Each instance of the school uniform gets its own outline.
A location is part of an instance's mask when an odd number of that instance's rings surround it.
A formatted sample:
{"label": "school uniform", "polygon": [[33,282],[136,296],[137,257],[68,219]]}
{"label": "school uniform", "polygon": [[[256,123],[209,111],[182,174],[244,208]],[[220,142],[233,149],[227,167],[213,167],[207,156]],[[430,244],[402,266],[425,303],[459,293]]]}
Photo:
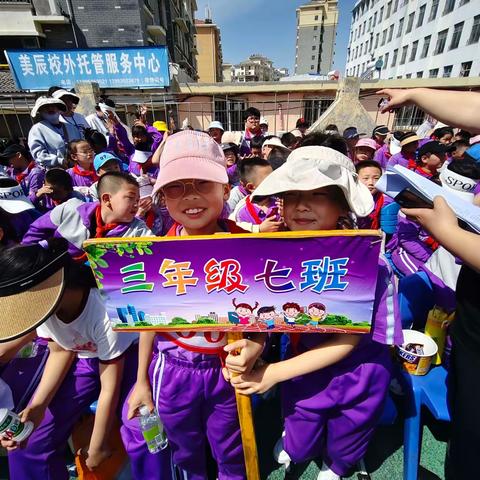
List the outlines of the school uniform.
{"label": "school uniform", "polygon": [[[388,345],[403,343],[403,337],[398,314],[398,306],[387,262],[381,258],[373,310],[371,334],[363,334],[360,342],[349,356],[330,366],[312,373],[294,378],[282,384],[282,401],[285,425],[284,449],[289,455],[293,462],[301,462],[318,457],[322,458],[329,468],[339,475],[344,476],[363,458],[375,428],[381,416],[391,377],[391,357]],[[300,335],[298,343],[290,350],[290,356],[302,353],[335,337],[327,334]]]}
{"label": "school uniform", "polygon": [[125,366],[121,384],[117,415],[123,420],[120,432],[125,447],[130,459],[133,478],[139,480],[158,478],[171,479],[170,453],[167,449],[154,455],[149,453],[141,432],[138,417],[127,421],[126,414],[128,410],[127,399],[135,382],[138,357],[137,335],[130,333],[117,333],[112,330],[102,295],[97,289],[91,289],[84,310],[73,322],[66,324],[62,322],[53,314],[37,330],[38,337],[53,341],[66,350],[77,352],[77,357],[46,411],[45,417],[37,429],[30,436],[26,447],[10,452],[8,456],[11,480],[41,480],[50,479],[67,480],[69,476],[66,467],[64,450],[74,425],[87,410],[89,405],[98,398],[100,391],[99,361],[107,362],[124,356]]}
{"label": "school uniform", "polygon": [[259,233],[260,224],[266,219],[276,214],[277,210],[276,202],[273,196],[270,200],[266,211],[256,204],[251,201],[251,196],[249,195],[240,201],[235,208],[235,209],[229,217],[229,219],[235,221],[239,227],[243,228],[243,229],[253,233]]}
{"label": "school uniform", "polygon": [[374,160],[378,163],[379,163],[382,168],[382,170],[386,170],[387,165],[389,160],[392,156],[389,149],[389,145],[388,144],[384,144],[380,146],[379,146],[374,155]]}
{"label": "school uniform", "polygon": [[408,168],[411,161],[415,161],[415,155],[416,154],[412,153],[413,154],[400,152],[396,154],[391,156],[387,163],[387,167],[392,167],[396,165],[399,165]]}
{"label": "school uniform", "polygon": [[72,183],[74,187],[91,187],[92,184],[98,181],[98,177],[96,173],[93,169],[89,170],[84,169],[78,165],[75,165],[73,168],[67,169],[67,173],[69,174],[72,179]]}
{"label": "school uniform", "polygon": [[[155,338],[156,347],[150,367],[150,371],[153,399],[163,424],[173,452],[173,462],[189,480],[204,480],[206,476],[206,442],[209,442],[213,456],[218,465],[218,480],[240,480],[246,477],[242,444],[234,390],[232,386],[224,380],[222,373],[223,359],[226,355],[222,348],[227,344],[226,332],[207,332],[203,333],[187,332],[176,333],[169,332],[158,334]],[[226,231],[232,233],[243,233],[233,222],[227,221],[223,224]],[[175,223],[166,236],[180,236],[181,226]]]}
{"label": "school uniform", "polygon": [[74,257],[81,257],[84,253],[82,245],[84,241],[90,238],[121,237],[131,237],[154,236],[142,220],[135,218],[131,222],[111,225],[103,225],[99,213],[100,206],[98,202],[85,203],[78,199],[73,198],[59,205],[45,214],[32,224],[23,239],[23,244],[32,244],[48,238],[65,238],[68,242],[68,252]]}
{"label": "school uniform", "polygon": [[44,185],[45,171],[36,165],[32,160],[24,171],[19,172],[10,167],[7,170],[7,174],[19,183],[28,199],[33,203],[36,198],[36,192]]}

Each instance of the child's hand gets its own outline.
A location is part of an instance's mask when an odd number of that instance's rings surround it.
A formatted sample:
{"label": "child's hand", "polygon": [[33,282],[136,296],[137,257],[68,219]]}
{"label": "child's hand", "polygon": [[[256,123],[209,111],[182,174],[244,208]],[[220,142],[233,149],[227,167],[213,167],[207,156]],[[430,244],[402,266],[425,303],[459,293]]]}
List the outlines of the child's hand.
{"label": "child's hand", "polygon": [[279,231],[283,224],[284,223],[280,221],[276,221],[276,217],[275,215],[265,219],[260,225],[259,230],[261,233],[270,232],[275,232]]}
{"label": "child's hand", "polygon": [[128,419],[132,419],[137,413],[140,407],[143,405],[147,406],[150,412],[154,410],[154,406],[152,398],[152,393],[150,385],[148,382],[137,381],[131,394],[128,400],[128,405],[129,407],[127,417]]}
{"label": "child's hand", "polygon": [[24,409],[19,415],[22,423],[25,423],[26,421],[30,421],[34,424],[34,429],[38,427],[42,421],[45,415],[46,407],[39,405],[35,405],[31,404]]}
{"label": "child's hand", "polygon": [[152,207],[152,203],[153,201],[151,196],[147,196],[139,200],[137,214],[138,217],[144,217],[151,208]]}
{"label": "child's hand", "polygon": [[94,471],[99,467],[101,463],[107,459],[112,456],[112,452],[109,448],[104,447],[97,449],[88,448],[88,450],[84,448],[77,453],[85,458],[85,463],[89,470]]}
{"label": "child's hand", "polygon": [[433,209],[425,208],[403,208],[402,212],[410,218],[417,222],[430,233],[435,237],[439,234],[449,232],[458,227],[458,220],[453,211],[442,197],[438,196],[434,198]]}
{"label": "child's hand", "polygon": [[53,193],[53,188],[49,185],[43,185],[36,193],[36,197],[39,198],[44,195],[48,195]]}
{"label": "child's hand", "polygon": [[[229,381],[231,377],[230,372],[241,374],[242,373],[247,373],[251,371],[257,359],[263,351],[263,342],[258,342],[247,339],[241,339],[225,346],[224,350],[229,353],[226,359],[226,368],[223,369],[223,373],[226,380]],[[240,353],[236,356],[235,351],[240,349]]]}
{"label": "child's hand", "polygon": [[249,373],[247,373],[231,378],[230,382],[240,394],[247,395],[251,395],[257,393],[261,394],[271,389],[278,381],[275,375],[275,365],[273,364],[264,363],[260,366]]}

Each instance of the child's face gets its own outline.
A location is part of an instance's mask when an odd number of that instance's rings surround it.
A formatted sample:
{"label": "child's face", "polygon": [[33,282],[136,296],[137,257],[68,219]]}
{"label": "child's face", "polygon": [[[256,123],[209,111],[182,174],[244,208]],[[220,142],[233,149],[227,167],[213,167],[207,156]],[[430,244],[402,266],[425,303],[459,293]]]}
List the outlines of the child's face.
{"label": "child's face", "polygon": [[465,151],[468,149],[468,146],[464,145],[460,145],[456,147],[456,148],[451,154],[451,155],[454,160],[463,160]]}
{"label": "child's face", "polygon": [[241,316],[247,316],[251,315],[252,312],[248,308],[244,307],[238,307],[236,310],[237,313]]}
{"label": "child's face", "polygon": [[46,181],[45,180],[44,185],[51,188],[53,193],[49,194],[49,195],[52,200],[59,203],[65,202],[69,197],[71,193],[71,192],[64,188],[63,186],[51,184]]}
{"label": "child's face", "polygon": [[120,166],[118,162],[114,160],[109,160],[111,161],[106,162],[97,172],[100,177],[106,173],[115,171],[116,172],[120,172]]}
{"label": "child's face", "polygon": [[373,158],[374,151],[370,148],[365,146],[355,147],[355,156],[357,161],[372,160]]}
{"label": "child's face", "polygon": [[266,312],[259,314],[260,321],[261,320],[265,320],[274,319],[275,317],[275,311],[270,311],[272,312]]}
{"label": "child's face", "polygon": [[413,153],[417,150],[418,146],[418,141],[416,141],[409,143],[402,147],[402,152],[405,153]]}
{"label": "child's face", "polygon": [[264,159],[268,159],[268,157],[273,148],[269,145],[265,145],[263,146],[262,147],[262,155],[261,155]]}
{"label": "child's face", "polygon": [[377,193],[375,186],[376,182],[381,178],[382,172],[381,170],[375,167],[366,167],[361,169],[358,173],[358,177],[361,183],[363,183],[369,190],[373,194]]}
{"label": "child's face", "polygon": [[267,176],[271,174],[273,170],[269,164],[268,166],[256,166],[254,171],[254,175],[252,176],[251,181],[246,184],[245,187],[249,192],[253,192],[263,181]]}
{"label": "child's face", "polygon": [[212,137],[217,143],[221,143],[221,139],[223,134],[223,132],[221,129],[217,128],[210,128],[208,132],[211,138]]}
{"label": "child's face", "polygon": [[30,162],[19,152],[9,159],[10,163],[14,170],[24,170],[28,164]]}
{"label": "child's face", "polygon": [[229,193],[228,185],[223,185],[219,183],[215,182],[200,180],[181,180],[169,184],[164,187],[163,191],[165,198],[165,203],[170,215],[177,223],[181,224],[189,234],[210,234],[216,231],[218,219],[222,213],[224,202],[228,199]]}
{"label": "child's face", "polygon": [[316,307],[311,307],[308,312],[310,316],[319,317],[323,316],[325,312]]}
{"label": "child's face", "polygon": [[262,157],[262,148],[260,147],[254,147],[252,148],[251,149],[251,154],[255,156]]}
{"label": "child's face", "polygon": [[286,192],[283,196],[283,212],[284,220],[287,226],[291,231],[332,230],[337,229],[337,224],[340,216],[347,214],[335,199],[329,187],[323,187],[318,189],[305,192],[297,191]]}
{"label": "child's face", "polygon": [[236,162],[236,156],[233,150],[226,150],[224,153],[226,161],[227,168],[233,166]]}
{"label": "child's face", "polygon": [[445,154],[435,154],[431,153],[433,154],[423,155],[422,158],[422,162],[423,166],[433,173],[436,173],[437,171],[443,164],[445,162],[446,156]]}
{"label": "child's face", "polygon": [[293,307],[290,307],[285,310],[286,315],[290,317],[294,317],[299,313],[297,309]]}
{"label": "child's face", "polygon": [[76,152],[71,155],[72,159],[83,169],[90,170],[93,163],[93,160],[95,153],[88,142],[81,142],[77,147]]}
{"label": "child's face", "polygon": [[138,210],[139,194],[139,187],[129,184],[124,184],[118,191],[112,194],[106,193],[102,194],[102,206],[106,205],[109,209],[111,213],[111,217],[108,223],[130,223],[134,218]]}
{"label": "child's face", "polygon": [[446,133],[446,134],[442,136],[442,137],[438,139],[439,143],[446,144],[448,145],[449,144],[452,142],[453,136],[451,133]]}

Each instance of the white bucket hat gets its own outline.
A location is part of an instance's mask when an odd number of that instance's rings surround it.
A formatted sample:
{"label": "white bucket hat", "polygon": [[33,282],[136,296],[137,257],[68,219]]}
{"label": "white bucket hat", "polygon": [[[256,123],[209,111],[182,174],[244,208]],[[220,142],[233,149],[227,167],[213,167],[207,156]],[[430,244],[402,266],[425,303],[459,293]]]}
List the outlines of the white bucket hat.
{"label": "white bucket hat", "polygon": [[211,128],[216,128],[221,130],[224,131],[224,128],[221,122],[217,121],[212,121],[209,125],[207,129],[208,130],[213,129]]}
{"label": "white bucket hat", "polygon": [[149,158],[152,157],[152,152],[148,152],[139,150],[135,150],[132,160],[133,161],[139,164],[143,164],[146,163]]}
{"label": "white bucket hat", "polygon": [[366,217],[374,209],[374,200],[368,188],[359,181],[352,161],[341,153],[330,148],[318,146],[299,147],[291,153],[284,164],[269,175],[252,193],[252,197],[270,196],[290,191],[308,191],[328,186],[337,186],[342,190],[352,212],[359,217]]}
{"label": "white bucket hat", "polygon": [[61,100],[57,98],[50,97],[44,96],[38,97],[33,108],[31,112],[31,117],[36,117],[40,108],[46,105],[55,105],[61,110],[65,112],[67,108],[64,102]]}
{"label": "white bucket hat", "polygon": [[12,187],[0,188],[0,207],[7,212],[11,214],[15,214],[28,210],[35,208],[31,202],[25,195],[21,186],[17,185]]}
{"label": "white bucket hat", "polygon": [[265,140],[262,146],[266,146],[275,147],[279,148],[289,153],[292,151],[287,147],[283,145],[279,137],[272,137],[272,138]]}
{"label": "white bucket hat", "polygon": [[52,97],[57,98],[55,99],[60,99],[65,96],[69,96],[75,98],[78,104],[79,101],[80,103],[80,97],[74,93],[70,91],[63,89],[59,89],[52,93]]}
{"label": "white bucket hat", "polygon": [[262,116],[260,119],[259,125],[266,125],[268,128],[269,124],[266,118]]}
{"label": "white bucket hat", "polygon": [[450,170],[446,167],[441,169],[439,177],[443,187],[449,190],[460,198],[472,204],[474,197],[474,191],[479,181],[464,176]]}

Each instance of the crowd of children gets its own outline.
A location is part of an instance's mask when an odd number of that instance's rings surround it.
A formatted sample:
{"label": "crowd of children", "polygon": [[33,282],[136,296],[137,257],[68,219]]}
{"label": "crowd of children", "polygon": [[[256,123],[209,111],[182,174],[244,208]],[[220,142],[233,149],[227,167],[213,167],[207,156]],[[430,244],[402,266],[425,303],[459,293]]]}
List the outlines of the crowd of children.
{"label": "crowd of children", "polygon": [[[10,479],[68,479],[64,451],[75,423],[93,400],[99,399],[91,440],[80,452],[92,471],[111,456],[108,436],[117,418],[134,479],[207,479],[208,450],[215,461],[219,480],[245,479],[245,465],[234,391],[247,395],[266,392],[280,382],[284,432],[273,452],[278,462],[287,465],[318,458],[323,462],[318,480],[336,480],[351,473],[365,453],[384,406],[392,375],[392,358],[389,346],[401,344],[403,339],[395,292],[398,279],[424,269],[440,245],[428,220],[399,212],[395,232],[389,236],[380,259],[370,335],[308,334],[291,341],[285,357],[276,362],[258,361],[268,341],[267,334],[253,334],[228,346],[225,333],[207,341],[203,333],[115,333],[110,325],[104,299],[94,281],[81,244],[91,238],[210,235],[220,232],[250,233],[382,228],[382,210],[394,201],[376,189],[376,183],[390,166],[401,165],[474,203],[480,190],[480,138],[468,133],[469,122],[438,126],[427,134],[393,131],[384,125],[377,126],[369,136],[350,126],[340,134],[336,124],[310,134],[304,118],[297,122],[296,129],[280,137],[268,134],[268,124],[255,107],[244,111],[245,131],[227,133],[221,123],[213,120],[206,132],[192,131],[169,132],[165,121],[148,125],[144,106],[131,130],[116,116],[114,103],[104,98],[87,120],[73,110],[80,99],[72,92],[53,88],[49,95],[38,99],[31,115],[40,119],[29,132],[28,147],[12,143],[0,155],[5,174],[0,177],[0,297],[2,304],[2,336],[10,341],[0,344],[0,387],[10,389],[15,409],[24,421],[31,420],[36,428],[26,443],[20,446],[10,439],[1,439],[8,452]],[[136,417],[142,404],[158,411],[169,440],[169,448],[154,455],[148,452]],[[272,328],[276,306],[259,308],[258,314]],[[324,304],[311,304],[313,322],[321,323],[326,313]],[[27,359],[16,354],[29,342],[35,346]],[[468,282],[464,272],[459,281]]]}

